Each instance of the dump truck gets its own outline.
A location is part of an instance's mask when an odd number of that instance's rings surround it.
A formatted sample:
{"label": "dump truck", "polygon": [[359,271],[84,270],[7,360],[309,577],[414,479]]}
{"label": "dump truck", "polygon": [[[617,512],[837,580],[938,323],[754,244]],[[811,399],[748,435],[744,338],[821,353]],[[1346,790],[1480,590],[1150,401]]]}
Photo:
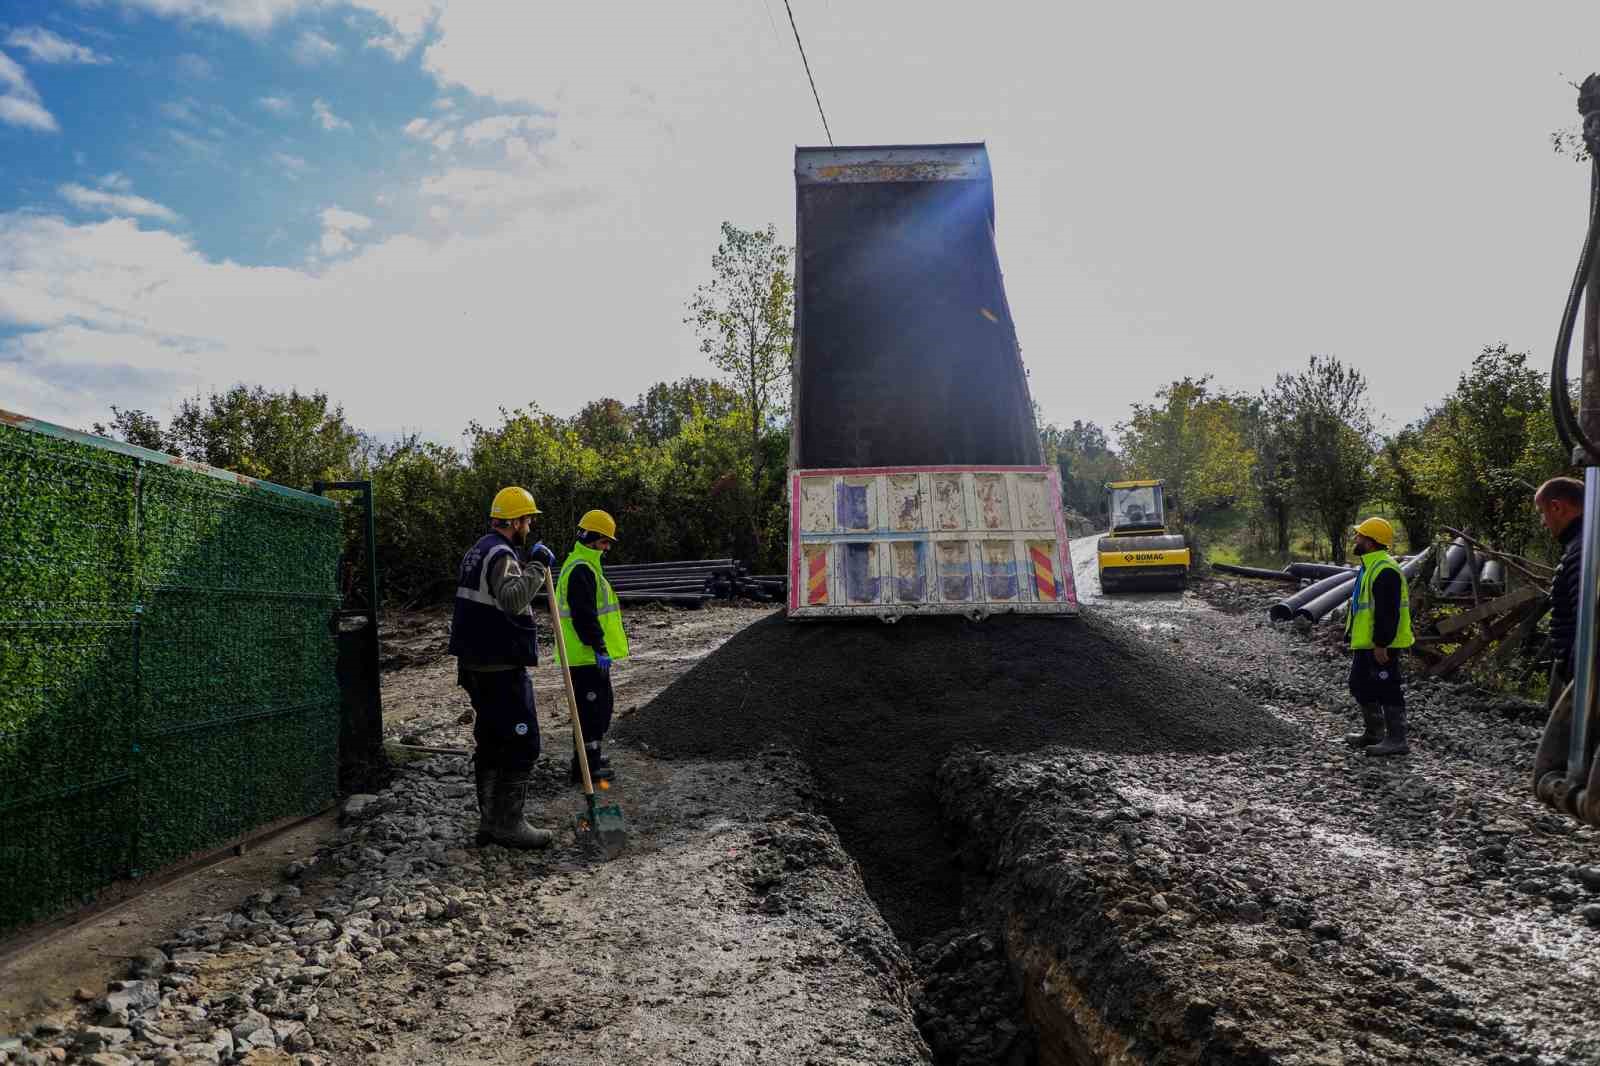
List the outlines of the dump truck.
{"label": "dump truck", "polygon": [[1182,535],[1169,533],[1166,522],[1165,487],[1162,480],[1134,480],[1106,483],[1108,533],[1097,542],[1098,573],[1102,592],[1135,590],[1180,590],[1186,587],[1190,556],[1186,540]]}
{"label": "dump truck", "polygon": [[984,144],[797,148],[794,161],[797,205],[792,430],[789,466],[789,618],[869,616],[892,622],[910,614],[961,614],[977,620],[997,611],[1068,616],[1078,611],[1058,470],[1044,464],[1029,389],[995,248],[993,180]]}

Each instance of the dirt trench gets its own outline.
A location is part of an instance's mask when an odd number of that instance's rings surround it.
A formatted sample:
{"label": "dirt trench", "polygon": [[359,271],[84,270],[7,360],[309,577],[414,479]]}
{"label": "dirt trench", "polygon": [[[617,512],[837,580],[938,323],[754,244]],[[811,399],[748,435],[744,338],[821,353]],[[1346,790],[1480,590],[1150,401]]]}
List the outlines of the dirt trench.
{"label": "dirt trench", "polygon": [[1091,608],[1079,622],[918,620],[917,626],[796,626],[774,618],[743,630],[624,725],[627,741],[660,758],[729,758],[774,742],[792,747],[812,768],[829,815],[874,899],[917,964],[916,1020],[935,1062],[1021,1065],[1493,1063],[1524,1066],[1600,1062],[1600,1040],[1587,1030],[1600,977],[1600,835],[1551,816],[1526,796],[1524,777],[1541,724],[1537,708],[1455,686],[1412,682],[1414,754],[1399,760],[1371,760],[1338,741],[1353,724],[1336,640],[1268,625],[1261,603],[1235,582],[1200,582],[1192,593],[1101,599],[1089,563],[1078,574]]}

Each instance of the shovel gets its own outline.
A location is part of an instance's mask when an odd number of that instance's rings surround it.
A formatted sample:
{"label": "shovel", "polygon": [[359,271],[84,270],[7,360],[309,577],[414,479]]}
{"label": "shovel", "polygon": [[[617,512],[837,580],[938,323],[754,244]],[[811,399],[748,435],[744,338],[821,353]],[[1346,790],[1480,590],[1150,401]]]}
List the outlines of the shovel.
{"label": "shovel", "polygon": [[596,795],[588,763],[576,697],[571,678],[554,581],[547,575],[546,582],[555,643],[569,707],[577,758],[587,807],[573,817],[575,837],[580,847],[592,853],[597,852],[607,859],[615,858],[626,846],[627,835],[622,811],[616,803],[600,804]]}

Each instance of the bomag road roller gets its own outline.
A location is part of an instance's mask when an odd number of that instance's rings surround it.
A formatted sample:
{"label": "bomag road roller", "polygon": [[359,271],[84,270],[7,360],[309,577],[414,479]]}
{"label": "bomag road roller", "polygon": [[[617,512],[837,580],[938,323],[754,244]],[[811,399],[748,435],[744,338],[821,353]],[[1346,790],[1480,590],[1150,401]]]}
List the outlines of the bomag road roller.
{"label": "bomag road roller", "polygon": [[1168,532],[1165,519],[1164,484],[1159,480],[1143,480],[1107,483],[1108,533],[1098,541],[1098,572],[1102,591],[1106,593],[1137,590],[1180,590],[1186,587],[1190,555],[1184,536]]}

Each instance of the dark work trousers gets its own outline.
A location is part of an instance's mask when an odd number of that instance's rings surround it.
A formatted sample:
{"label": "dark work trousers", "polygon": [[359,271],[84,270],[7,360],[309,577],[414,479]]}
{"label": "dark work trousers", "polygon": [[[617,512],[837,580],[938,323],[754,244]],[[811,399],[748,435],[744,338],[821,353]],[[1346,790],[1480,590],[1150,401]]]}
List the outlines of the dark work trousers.
{"label": "dark work trousers", "polygon": [[476,747],[475,760],[483,767],[512,771],[531,771],[541,750],[532,684],[527,669],[518,667],[505,670],[462,670],[459,675],[462,685],[467,691],[476,714],[474,732]]}
{"label": "dark work trousers", "polygon": [[613,716],[614,696],[609,676],[596,665],[572,666],[570,673],[579,710],[580,722],[585,742],[590,745],[600,742],[608,731]]}
{"label": "dark work trousers", "polygon": [[1349,691],[1358,704],[1373,704],[1388,707],[1404,707],[1403,678],[1400,662],[1403,652],[1390,648],[1388,664],[1378,664],[1371,649],[1354,651],[1349,677]]}

